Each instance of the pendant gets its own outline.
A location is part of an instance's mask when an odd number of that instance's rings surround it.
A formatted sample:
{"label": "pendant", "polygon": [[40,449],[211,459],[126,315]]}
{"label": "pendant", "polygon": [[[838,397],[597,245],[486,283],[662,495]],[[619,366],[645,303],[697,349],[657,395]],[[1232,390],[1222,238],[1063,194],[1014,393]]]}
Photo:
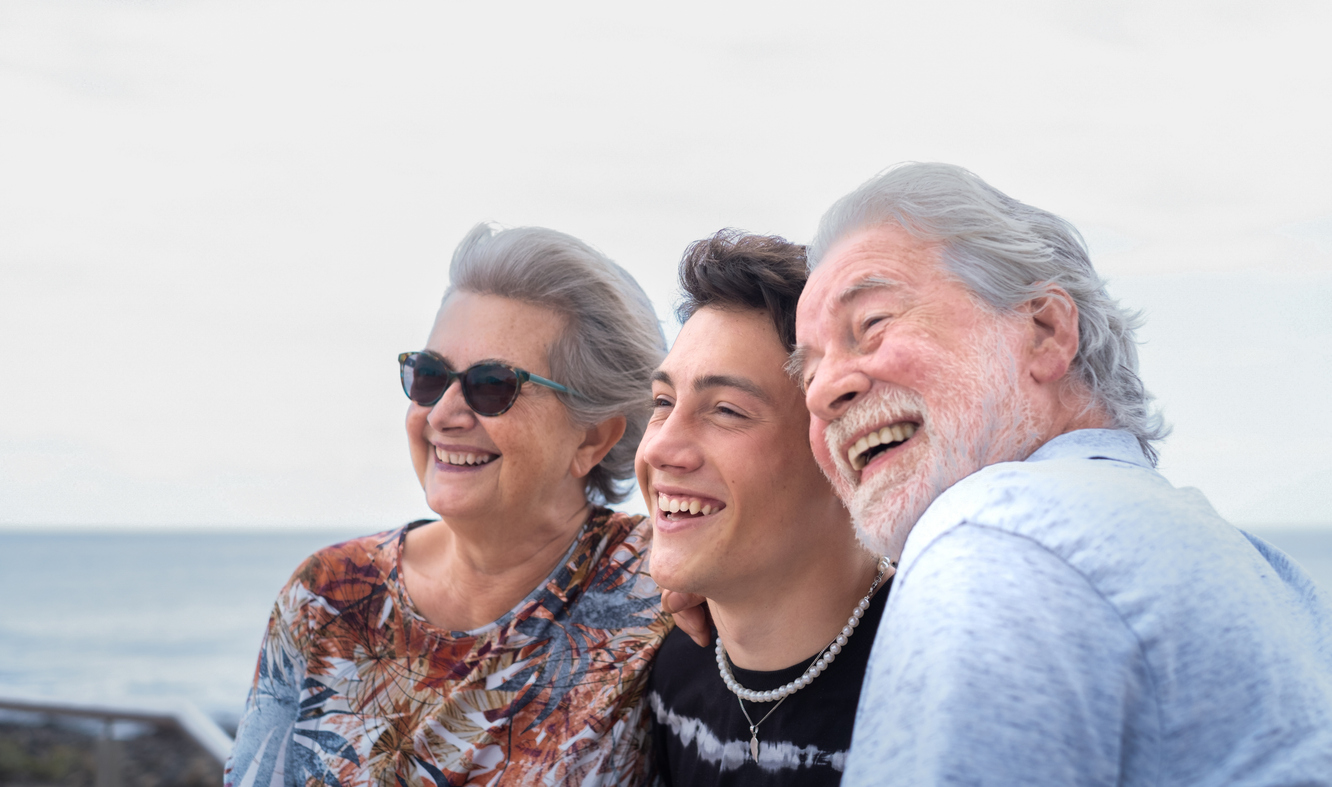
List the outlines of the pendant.
{"label": "pendant", "polygon": [[754,763],[758,764],[759,758],[759,742],[757,736],[756,727],[751,727],[750,753]]}

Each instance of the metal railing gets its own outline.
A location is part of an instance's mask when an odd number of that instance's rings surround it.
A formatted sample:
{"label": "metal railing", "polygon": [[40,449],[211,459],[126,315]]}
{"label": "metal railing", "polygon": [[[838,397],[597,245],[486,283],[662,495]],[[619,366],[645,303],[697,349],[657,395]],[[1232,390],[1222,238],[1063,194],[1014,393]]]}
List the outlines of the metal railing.
{"label": "metal railing", "polygon": [[0,709],[97,719],[103,721],[97,747],[97,772],[96,787],[119,787],[119,771],[117,761],[117,751],[112,738],[113,723],[119,720],[171,725],[177,728],[189,737],[221,765],[225,763],[233,744],[232,738],[215,722],[192,704],[184,701],[139,702],[118,704],[80,703],[43,698],[0,695]]}

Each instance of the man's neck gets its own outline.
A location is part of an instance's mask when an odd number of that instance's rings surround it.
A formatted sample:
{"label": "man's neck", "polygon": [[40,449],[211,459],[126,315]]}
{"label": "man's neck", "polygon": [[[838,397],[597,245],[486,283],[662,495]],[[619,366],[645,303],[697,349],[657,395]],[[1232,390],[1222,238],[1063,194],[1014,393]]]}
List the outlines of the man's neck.
{"label": "man's neck", "polygon": [[[728,594],[725,598],[709,598],[708,603],[720,637],[732,662],[743,669],[770,671],[790,667],[813,658],[840,633],[858,602],[868,592],[877,572],[877,557],[864,550],[851,538],[846,538],[843,548],[804,556],[799,565],[788,570],[770,572],[771,581],[751,583],[745,592]],[[851,526],[843,525],[849,535]]]}

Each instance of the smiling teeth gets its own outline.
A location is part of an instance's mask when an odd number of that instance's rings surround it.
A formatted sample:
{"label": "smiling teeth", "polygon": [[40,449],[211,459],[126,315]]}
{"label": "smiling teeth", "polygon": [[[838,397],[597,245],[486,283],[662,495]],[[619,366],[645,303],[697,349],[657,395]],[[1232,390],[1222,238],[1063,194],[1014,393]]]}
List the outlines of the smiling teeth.
{"label": "smiling teeth", "polygon": [[[700,500],[685,498],[671,498],[661,493],[658,499],[658,510],[665,513],[683,513],[693,515],[708,515],[714,511],[714,507],[709,504],[703,504]],[[720,510],[719,506],[716,510]]]}
{"label": "smiling teeth", "polygon": [[881,428],[876,432],[861,437],[847,452],[848,461],[854,470],[861,470],[868,460],[864,455],[869,448],[903,442],[910,438],[917,430],[916,423],[904,422]]}
{"label": "smiling teeth", "polygon": [[437,459],[450,465],[465,466],[485,464],[495,459],[498,455],[454,452],[447,452],[437,447],[435,451]]}

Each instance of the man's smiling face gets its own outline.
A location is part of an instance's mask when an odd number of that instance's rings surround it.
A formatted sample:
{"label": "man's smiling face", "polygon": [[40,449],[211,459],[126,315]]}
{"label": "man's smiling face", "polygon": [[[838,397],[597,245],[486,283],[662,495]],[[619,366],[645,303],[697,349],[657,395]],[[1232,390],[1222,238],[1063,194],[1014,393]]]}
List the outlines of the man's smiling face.
{"label": "man's smiling face", "polygon": [[797,362],[811,416],[810,439],[817,460],[851,511],[860,539],[873,550],[898,559],[910,528],[933,500],[948,487],[989,463],[1024,458],[1039,441],[1018,362],[1025,333],[1019,320],[999,315],[982,304],[942,266],[940,245],[916,238],[896,225],[887,225],[854,232],[832,247],[815,270],[801,298],[797,315]]}
{"label": "man's smiling face", "polygon": [[653,413],[637,452],[636,467],[639,484],[648,500],[654,526],[652,576],[662,587],[696,593],[724,601],[791,580],[814,551],[833,541],[825,534],[847,528],[846,513],[816,466],[807,441],[808,417],[798,386],[783,369],[788,356],[767,313],[758,310],[703,307],[689,318],[653,380]]}

